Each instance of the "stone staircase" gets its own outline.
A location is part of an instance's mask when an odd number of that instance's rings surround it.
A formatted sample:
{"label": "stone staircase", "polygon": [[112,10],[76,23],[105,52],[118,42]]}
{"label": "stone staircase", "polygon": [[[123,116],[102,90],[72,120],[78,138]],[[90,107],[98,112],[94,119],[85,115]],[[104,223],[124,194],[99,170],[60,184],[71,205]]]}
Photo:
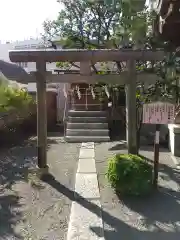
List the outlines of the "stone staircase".
{"label": "stone staircase", "polygon": [[108,123],[107,116],[107,112],[105,111],[92,111],[86,110],[88,111],[69,110],[68,114],[68,118],[66,130],[65,140],[68,142],[90,142],[88,141],[97,142],[105,142],[110,140],[109,135]]}

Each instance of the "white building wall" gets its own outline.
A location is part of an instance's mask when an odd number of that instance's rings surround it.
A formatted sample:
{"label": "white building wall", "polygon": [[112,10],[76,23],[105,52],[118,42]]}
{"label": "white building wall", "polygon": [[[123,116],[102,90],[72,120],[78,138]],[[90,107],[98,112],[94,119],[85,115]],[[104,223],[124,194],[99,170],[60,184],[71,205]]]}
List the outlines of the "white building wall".
{"label": "white building wall", "polygon": [[[11,62],[9,58],[9,51],[17,49],[17,50],[30,49],[40,49],[44,48],[44,45],[41,39],[28,39],[30,40],[19,41],[8,43],[1,43],[0,41],[0,60],[3,60],[7,62]],[[25,69],[28,73],[36,70],[36,64],[32,62],[28,63],[16,63],[18,64]],[[53,71],[55,68],[56,70],[56,63],[47,63],[47,71]]]}
{"label": "white building wall", "polygon": [[13,48],[13,44],[9,43],[5,44],[7,43],[2,44],[4,43],[0,43],[0,60],[3,60],[7,62],[10,62],[9,55],[9,50],[12,50]]}

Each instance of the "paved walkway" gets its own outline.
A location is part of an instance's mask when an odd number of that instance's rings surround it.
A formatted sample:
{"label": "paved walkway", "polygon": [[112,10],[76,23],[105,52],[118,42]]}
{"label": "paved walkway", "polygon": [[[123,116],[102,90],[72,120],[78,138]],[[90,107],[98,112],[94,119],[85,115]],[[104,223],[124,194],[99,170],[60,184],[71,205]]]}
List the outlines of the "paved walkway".
{"label": "paved walkway", "polygon": [[[68,231],[67,240],[74,240],[78,239],[87,240],[93,239],[92,240],[104,239],[103,235],[103,225],[101,211],[101,206],[99,189],[98,185],[94,154],[94,143],[83,143],[80,150],[78,168],[76,176],[75,193],[75,198],[72,204],[71,210],[71,214]],[[92,230],[93,228],[97,228],[101,229],[98,236]]]}
{"label": "paved walkway", "polygon": [[[178,240],[180,235],[180,190],[179,186],[180,182],[180,173],[170,156],[170,153],[165,149],[161,149],[160,158],[160,170],[159,183],[160,187],[159,192],[147,199],[122,199],[118,198],[109,185],[105,176],[105,173],[107,169],[107,158],[119,152],[125,153],[124,145],[117,142],[109,143],[96,144],[95,151],[96,164],[98,175],[102,208],[102,213],[104,224],[104,235],[106,240],[117,240],[121,239],[130,240]],[[141,154],[149,158],[151,162],[153,157],[152,148],[146,148],[141,150]],[[94,232],[98,235],[100,228],[93,228]]]}
{"label": "paved walkway", "polygon": [[[109,185],[105,176],[107,168],[107,158],[119,152],[126,153],[123,143],[116,142],[112,143],[107,143],[95,144],[95,150],[93,143],[82,144],[79,157],[78,169],[76,174],[75,195],[72,205],[71,214],[68,231],[67,240],[99,240],[97,239],[116,240],[122,239],[129,240],[157,240],[178,240],[180,233],[180,188],[179,190],[180,177],[178,169],[172,160],[169,152],[165,149],[161,149],[160,160],[159,191],[150,197],[138,199],[136,198],[122,199],[117,196]],[[141,154],[147,157],[151,163],[153,156],[152,148],[145,148],[141,150]]]}
{"label": "paved walkway", "polygon": [[[39,185],[27,184],[24,178],[26,168],[34,165],[36,161],[35,141],[29,141],[22,146],[12,148],[1,153],[0,164],[1,173],[0,204],[0,240],[18,240],[22,239],[35,240],[112,240],[120,239],[127,240],[178,240],[180,235],[180,173],[171,158],[169,152],[165,149],[161,149],[160,160],[160,174],[159,179],[160,191],[147,199],[122,199],[118,198],[109,185],[105,176],[107,168],[107,158],[119,152],[125,153],[124,145],[117,142],[96,144],[92,143],[70,144],[64,143],[62,138],[49,138],[48,162],[49,160],[50,170],[54,178],[47,179]],[[141,149],[141,154],[146,155],[151,163],[153,157],[151,148]]]}
{"label": "paved walkway", "polygon": [[33,178],[27,180],[31,181],[28,184],[25,178],[27,174],[27,168],[35,166],[37,153],[36,152],[36,139],[32,139],[25,142],[20,146],[17,146],[10,149],[0,150],[0,240],[62,240],[66,239],[71,205],[71,199],[62,192],[65,186],[68,189],[73,191],[74,187],[75,173],[76,173],[79,154],[79,150],[80,144],[66,144],[61,137],[50,137],[48,140],[48,162],[50,166],[50,170],[59,185],[54,182],[54,184],[40,182],[38,184]]}

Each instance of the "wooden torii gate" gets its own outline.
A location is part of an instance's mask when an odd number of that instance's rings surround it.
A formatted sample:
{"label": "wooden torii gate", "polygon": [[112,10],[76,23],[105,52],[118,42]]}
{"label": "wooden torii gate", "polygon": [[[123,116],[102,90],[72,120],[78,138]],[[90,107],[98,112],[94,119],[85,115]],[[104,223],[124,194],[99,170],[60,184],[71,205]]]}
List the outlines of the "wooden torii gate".
{"label": "wooden torii gate", "polygon": [[[107,49],[99,50],[55,50],[45,49],[43,50],[14,50],[9,52],[10,60],[13,62],[36,62],[36,72],[34,72],[37,86],[37,134],[38,162],[38,166],[42,171],[46,173],[48,172],[47,159],[47,125],[46,92],[46,82],[61,82],[78,83],[83,82],[91,84],[99,82],[115,84],[126,84],[126,105],[127,133],[128,153],[137,154],[136,123],[136,82],[154,82],[156,79],[156,75],[144,73],[136,75],[136,60],[147,61],[159,61],[164,59],[164,51],[138,50],[111,50]],[[91,65],[100,62],[110,62],[108,61],[121,62],[127,62],[127,71],[118,74],[98,75],[91,73]],[[66,62],[80,62],[80,74],[74,74],[56,75],[46,71],[46,62]]]}

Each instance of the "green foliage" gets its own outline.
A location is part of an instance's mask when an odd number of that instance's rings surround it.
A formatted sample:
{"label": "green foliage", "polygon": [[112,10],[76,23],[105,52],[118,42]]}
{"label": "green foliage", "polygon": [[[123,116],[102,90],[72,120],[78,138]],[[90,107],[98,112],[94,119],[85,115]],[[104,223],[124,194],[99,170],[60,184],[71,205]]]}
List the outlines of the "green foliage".
{"label": "green foliage", "polygon": [[122,194],[133,195],[141,195],[146,194],[150,192],[152,188],[152,168],[144,158],[136,155],[128,154],[118,154],[113,157],[109,159],[108,165],[107,176],[108,180],[114,189],[118,192]]}
{"label": "green foliage", "polygon": [[66,62],[57,62],[56,65],[56,67],[66,70],[70,69],[71,65],[70,63]]}
{"label": "green foliage", "polygon": [[33,101],[32,97],[28,94],[26,90],[22,89],[14,88],[9,86],[5,86],[1,85],[0,88],[0,112],[4,112],[9,110],[12,109],[16,109],[21,110],[29,106]]}
{"label": "green foliage", "polygon": [[[61,7],[58,18],[53,21],[48,21],[44,22],[44,37],[49,39],[55,36],[59,38],[59,42],[63,48],[99,49],[100,48],[117,49],[131,47],[156,50],[157,49],[162,49],[169,52],[169,43],[161,41],[154,36],[153,31],[153,23],[156,18],[156,13],[151,11],[145,4],[146,0],[103,0],[105,1],[97,0],[78,0],[74,1],[58,0],[62,7]],[[137,72],[149,72],[157,74],[156,82],[148,86],[148,87],[141,83],[137,87],[137,108],[141,107],[143,103],[154,101],[170,101],[176,103],[178,103],[180,99],[180,88],[178,85],[177,71],[179,74],[180,68],[180,61],[178,61],[175,53],[168,55],[163,61],[156,62],[152,61],[144,62],[138,60],[136,66]],[[105,63],[99,67],[92,63],[93,71],[97,74],[110,74],[111,72],[108,68],[109,64]],[[126,70],[126,65],[122,62],[115,62],[115,67],[110,67],[116,70],[116,74]],[[58,68],[69,69],[76,64],[74,63],[57,63]],[[118,91],[114,91],[114,86],[108,85],[109,92],[118,94]],[[102,88],[100,90],[101,94],[101,98],[106,97]],[[148,4],[152,4],[156,0],[150,0]]]}
{"label": "green foliage", "polygon": [[44,22],[44,39],[52,39],[54,36],[59,37],[61,45],[65,48],[85,48],[89,49],[98,48],[119,48],[123,43],[125,38],[137,40],[144,39],[144,33],[148,27],[148,12],[145,5],[145,0],[138,0],[134,2],[133,0],[116,0],[109,4],[105,1],[79,0],[73,1],[59,0],[61,7],[58,18],[52,21],[48,21]]}

